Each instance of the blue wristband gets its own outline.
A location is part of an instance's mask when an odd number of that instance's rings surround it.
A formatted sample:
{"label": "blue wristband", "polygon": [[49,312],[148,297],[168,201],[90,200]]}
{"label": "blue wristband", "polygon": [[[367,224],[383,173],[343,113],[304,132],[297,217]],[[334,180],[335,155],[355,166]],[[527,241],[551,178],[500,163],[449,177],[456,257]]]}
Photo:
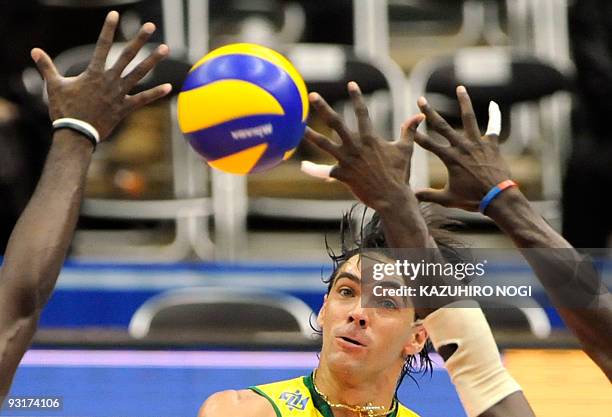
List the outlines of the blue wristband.
{"label": "blue wristband", "polygon": [[479,207],[479,211],[483,214],[492,201],[494,199],[503,191],[509,188],[518,185],[514,181],[510,180],[506,180],[501,182],[495,186],[491,188],[481,201]]}

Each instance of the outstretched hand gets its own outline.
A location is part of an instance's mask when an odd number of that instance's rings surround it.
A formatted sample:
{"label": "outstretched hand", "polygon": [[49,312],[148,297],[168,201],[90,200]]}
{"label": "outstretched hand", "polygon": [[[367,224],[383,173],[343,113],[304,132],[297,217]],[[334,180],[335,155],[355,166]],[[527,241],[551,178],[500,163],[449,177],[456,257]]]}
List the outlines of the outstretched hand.
{"label": "outstretched hand", "polygon": [[[389,204],[391,196],[407,189],[410,172],[410,164],[413,147],[413,140],[418,124],[425,118],[421,113],[409,119],[402,125],[400,138],[392,142],[381,138],[374,132],[367,108],[358,85],[354,82],[349,82],[348,88],[358,123],[358,132],[352,132],[342,119],[326,102],[318,93],[311,93],[309,98],[312,105],[327,125],[337,133],[341,141],[337,143],[310,128],[306,129],[305,138],[337,159],[337,164],[330,168],[329,176],[346,184],[357,198],[373,209],[378,210]],[[325,176],[320,171],[318,176]]]}
{"label": "outstretched hand", "polygon": [[[481,200],[491,188],[503,181],[510,179],[510,172],[500,153],[498,142],[500,128],[500,118],[499,109],[493,101],[489,107],[490,127],[485,135],[481,136],[470,98],[465,88],[461,86],[456,89],[460,107],[464,131],[463,134],[456,131],[428,104],[425,98],[421,97],[417,103],[421,111],[425,114],[428,126],[448,140],[449,145],[440,144],[421,132],[416,132],[414,139],[419,145],[437,155],[445,165],[448,171],[448,182],[444,190],[427,189],[416,191],[418,200],[437,203],[447,207],[454,207],[477,212]],[[497,122],[498,126],[491,128],[491,121]]]}
{"label": "outstretched hand", "polygon": [[35,48],[31,51],[31,55],[46,83],[49,100],[49,113],[51,120],[67,117],[79,119],[89,123],[99,131],[101,141],[106,139],[118,123],[131,112],[168,94],[171,90],[171,84],[163,84],[134,95],[129,95],[130,90],[169,53],[168,47],[162,43],[149,56],[122,78],[122,73],[145,44],[155,30],[154,23],[144,23],[139,32],[125,47],[117,60],[111,68],[105,69],[107,57],[112,45],[120,14],[113,10],[107,16],[97,42],[93,56],[86,70],[76,77],[64,77],[60,75],[50,57],[41,49]]}

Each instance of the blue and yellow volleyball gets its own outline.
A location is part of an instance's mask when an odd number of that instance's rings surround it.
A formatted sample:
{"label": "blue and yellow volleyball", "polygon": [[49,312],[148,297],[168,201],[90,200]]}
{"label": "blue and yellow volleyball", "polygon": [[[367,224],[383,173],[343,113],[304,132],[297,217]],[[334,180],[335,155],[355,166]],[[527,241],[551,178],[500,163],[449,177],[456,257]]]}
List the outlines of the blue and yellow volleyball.
{"label": "blue and yellow volleyball", "polygon": [[242,43],[223,46],[207,54],[192,67],[178,96],[178,117],[180,129],[186,136],[191,146],[214,168],[236,174],[246,174],[270,169],[291,156],[303,137],[308,113],[308,93],[303,79],[291,63],[278,52],[259,45]]}

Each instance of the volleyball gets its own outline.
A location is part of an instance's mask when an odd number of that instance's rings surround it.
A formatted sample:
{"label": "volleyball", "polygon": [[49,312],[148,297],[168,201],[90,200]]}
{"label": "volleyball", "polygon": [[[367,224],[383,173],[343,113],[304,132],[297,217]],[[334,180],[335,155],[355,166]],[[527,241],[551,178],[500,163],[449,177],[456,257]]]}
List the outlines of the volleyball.
{"label": "volleyball", "polygon": [[274,50],[255,44],[240,43],[223,46],[208,53],[191,68],[178,96],[178,118],[180,129],[186,136],[191,146],[214,168],[235,174],[246,174],[270,169],[291,156],[303,137],[308,113],[308,95],[306,86],[300,74],[286,58]]}

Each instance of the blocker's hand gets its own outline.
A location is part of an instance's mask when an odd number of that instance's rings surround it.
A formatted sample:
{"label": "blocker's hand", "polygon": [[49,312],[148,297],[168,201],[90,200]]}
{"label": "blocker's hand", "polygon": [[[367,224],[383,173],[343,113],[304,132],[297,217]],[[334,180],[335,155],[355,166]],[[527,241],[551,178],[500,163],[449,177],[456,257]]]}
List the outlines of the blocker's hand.
{"label": "blocker's hand", "polygon": [[489,126],[485,135],[481,136],[470,98],[465,88],[461,86],[457,88],[457,95],[461,111],[464,133],[457,132],[428,104],[425,98],[421,97],[417,103],[420,109],[426,116],[426,120],[431,128],[448,140],[449,145],[443,145],[439,144],[426,135],[416,131],[414,139],[419,145],[437,155],[444,163],[448,171],[448,183],[443,190],[426,189],[417,191],[416,195],[419,200],[437,203],[447,207],[454,207],[472,211],[478,211],[479,203],[489,190],[494,186],[505,180],[510,179],[510,172],[500,153],[498,139],[501,128],[501,116],[498,105],[491,101],[489,109]]}
{"label": "blocker's hand", "polygon": [[46,83],[49,100],[49,112],[51,120],[66,117],[76,118],[88,122],[99,131],[101,141],[106,139],[118,123],[131,112],[168,94],[171,90],[171,84],[163,84],[134,95],[127,94],[133,87],[169,53],[168,47],[162,44],[144,60],[125,76],[121,77],[124,70],[145,44],[155,30],[155,25],[149,22],[144,24],[137,35],[123,50],[118,59],[110,69],[105,69],[106,59],[113,42],[115,32],[119,19],[119,14],[113,10],[107,16],[97,42],[93,56],[86,70],[78,76],[72,77],[61,76],[50,58],[42,49],[35,48],[31,51],[31,55]]}
{"label": "blocker's hand", "polygon": [[407,188],[410,172],[410,164],[413,147],[413,139],[418,125],[425,117],[421,114],[411,117],[402,125],[400,138],[392,142],[381,138],[374,132],[367,108],[358,85],[352,81],[348,85],[348,91],[352,101],[358,124],[358,132],[350,131],[340,116],[316,93],[310,94],[309,98],[312,105],[327,125],[335,131],[341,139],[341,143],[337,143],[310,128],[306,129],[305,138],[337,159],[337,165],[327,167],[306,162],[303,165],[303,170],[311,175],[335,178],[348,186],[358,199],[376,211],[389,202],[389,197]]}

